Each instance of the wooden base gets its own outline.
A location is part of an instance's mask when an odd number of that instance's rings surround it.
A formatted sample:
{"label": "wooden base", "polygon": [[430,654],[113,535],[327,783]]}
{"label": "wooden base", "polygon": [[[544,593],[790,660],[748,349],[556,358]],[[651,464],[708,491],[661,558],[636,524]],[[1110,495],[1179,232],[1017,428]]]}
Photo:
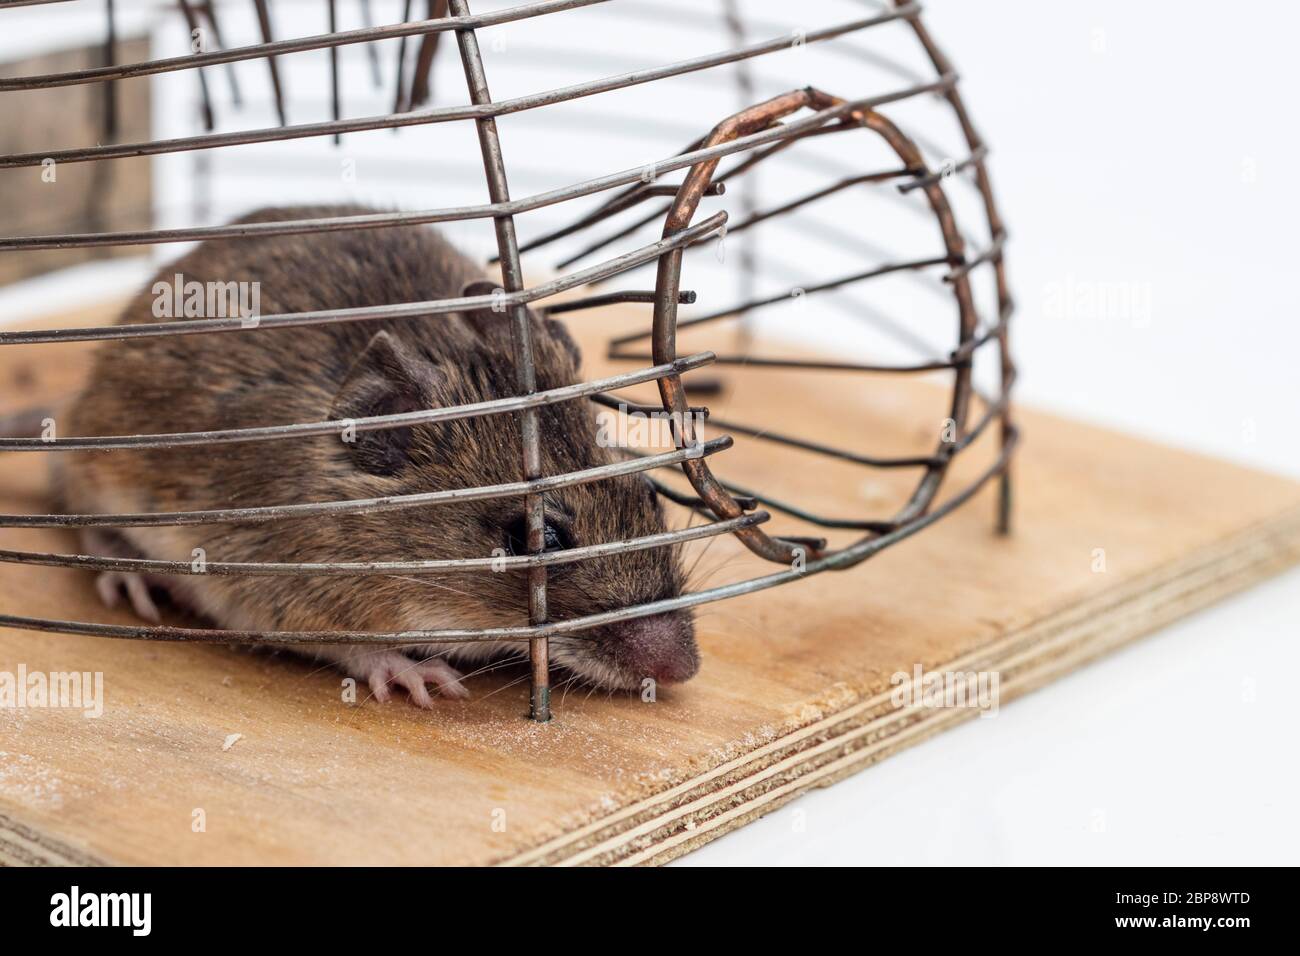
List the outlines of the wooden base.
{"label": "wooden base", "polygon": [[[810,787],[827,785],[977,713],[974,709],[893,705],[891,676],[924,671],[997,672],[1003,703],[1136,638],[1300,560],[1300,484],[1045,415],[1021,413],[1025,441],[1016,464],[1015,531],[1007,538],[992,533],[996,489],[990,488],[948,518],[858,567],[701,609],[702,673],[680,688],[661,688],[656,702],[556,689],[552,724],[528,723],[526,671],[471,678],[471,702],[437,701],[432,712],[397,703],[343,703],[339,675],[285,655],[0,630],[0,672],[101,671],[107,697],[102,718],[56,709],[0,710],[0,862],[154,864],[611,864],[664,862],[785,803]],[[946,390],[925,382],[715,369],[728,391],[707,402],[717,414],[883,455],[925,451],[945,412]],[[735,448],[716,459],[720,475],[778,497],[843,516],[888,515],[915,482],[915,473],[874,473],[738,436]],[[0,609],[22,615],[129,623],[131,615],[99,608],[86,572],[0,565]],[[64,345],[0,351],[0,407],[12,408],[67,391],[81,372],[87,349]],[[45,511],[43,457],[13,454],[0,459],[0,510]],[[718,539],[700,562],[695,589],[769,571],[729,539]],[[73,536],[62,532],[2,530],[2,547],[75,551]],[[992,447],[979,447],[951,479],[948,494],[990,461]],[[780,519],[774,530],[808,534],[813,529]],[[611,326],[592,314],[581,325],[608,333]]]}

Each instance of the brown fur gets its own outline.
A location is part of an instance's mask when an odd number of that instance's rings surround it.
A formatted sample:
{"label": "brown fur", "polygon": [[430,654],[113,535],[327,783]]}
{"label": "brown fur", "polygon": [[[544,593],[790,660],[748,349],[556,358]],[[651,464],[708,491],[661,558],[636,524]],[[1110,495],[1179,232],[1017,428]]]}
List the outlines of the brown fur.
{"label": "brown fur", "polygon": [[[66,435],[105,435],[240,428],[463,404],[517,394],[507,313],[479,313],[108,342],[98,353],[89,384],[71,410]],[[512,482],[522,478],[519,416],[499,415],[411,428],[390,475],[369,473],[357,464],[387,433],[362,433],[351,447],[335,436],[186,448],[80,453],[64,456],[61,480],[66,509],[73,512],[170,511],[363,498]],[[207,242],[160,272],[159,280],[258,281],[263,315],[451,298],[483,274],[431,228],[400,228]],[[178,577],[168,583],[181,599],[223,626],[276,630],[445,628],[514,625],[528,622],[524,575],[481,572],[470,575],[391,577]],[[236,525],[123,529],[132,549],[148,557],[189,561],[193,548],[203,548],[209,561],[352,561],[483,557],[502,547],[507,528],[522,512],[522,499],[507,498],[381,513]],[[678,553],[655,548],[554,568],[547,590],[552,621],[677,595],[684,585]],[[644,675],[683,679],[696,669],[690,618],[674,615],[674,625],[607,627],[595,643],[555,639],[554,660],[603,686],[636,687]],[[561,489],[546,495],[546,513],[569,528],[574,547],[665,531],[663,509],[645,480],[631,476]],[[592,403],[579,399],[541,408],[543,475],[570,472],[614,461],[613,453],[596,445]],[[561,325],[532,317],[539,390],[578,381],[578,352]],[[242,222],[370,213],[358,207],[262,209]],[[372,391],[397,378],[408,384],[416,399],[367,410]],[[147,288],[127,308],[120,322],[153,322],[153,295]],[[353,648],[322,652],[358,677]],[[455,646],[448,653],[473,660],[504,648]],[[649,634],[669,645],[645,650]]]}

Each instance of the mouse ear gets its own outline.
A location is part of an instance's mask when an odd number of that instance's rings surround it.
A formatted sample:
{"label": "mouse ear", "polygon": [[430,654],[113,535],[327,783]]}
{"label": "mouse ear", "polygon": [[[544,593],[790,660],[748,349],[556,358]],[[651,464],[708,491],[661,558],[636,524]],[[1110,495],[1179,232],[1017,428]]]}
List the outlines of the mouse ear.
{"label": "mouse ear", "polygon": [[[528,310],[534,326],[534,347],[540,363],[545,363],[548,351],[553,352],[552,359],[565,359],[576,369],[582,363],[580,350],[563,324],[548,318],[539,318],[535,312]],[[480,338],[503,350],[512,350],[510,310],[497,307],[479,309],[463,313],[467,324]],[[500,285],[489,280],[474,280],[463,286],[462,296],[499,296],[503,294]]]}
{"label": "mouse ear", "polygon": [[461,293],[462,297],[493,295],[501,289],[500,285],[486,279],[479,279],[468,282],[463,288]]}
{"label": "mouse ear", "polygon": [[[354,419],[416,411],[428,407],[431,393],[430,385],[437,369],[388,331],[380,331],[373,336],[367,346],[348,371],[331,404],[330,419]],[[408,461],[412,435],[412,428],[349,432],[347,446],[349,455],[358,468],[371,474],[392,475],[400,471]]]}
{"label": "mouse ear", "polygon": [[509,309],[505,308],[501,298],[504,294],[500,285],[485,279],[469,281],[461,290],[461,297],[491,296],[494,300],[492,306],[469,310],[462,313],[465,322],[473,333],[481,339],[491,342],[494,346],[508,347],[510,339]]}

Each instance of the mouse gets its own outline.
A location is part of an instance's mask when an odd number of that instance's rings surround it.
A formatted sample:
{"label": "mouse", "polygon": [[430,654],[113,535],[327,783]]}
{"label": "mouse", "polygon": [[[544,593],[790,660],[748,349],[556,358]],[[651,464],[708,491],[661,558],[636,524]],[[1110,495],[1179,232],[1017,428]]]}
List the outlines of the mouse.
{"label": "mouse", "polygon": [[[219,333],[112,339],[96,348],[87,382],[57,422],[60,435],[102,436],[200,431],[353,419],[517,396],[509,312],[487,308],[461,313]],[[377,431],[202,446],[71,451],[55,456],[58,508],[68,514],[166,512],[358,499],[517,482],[522,478],[520,416],[501,414]],[[96,579],[97,592],[109,607],[126,599],[139,617],[158,622],[157,589],[180,608],[230,630],[395,630],[515,626],[528,623],[526,571],[479,571],[431,575],[337,576],[156,575],[106,570]],[[166,267],[125,307],[118,324],[158,322],[159,293],[176,282],[250,283],[262,315],[395,304],[486,294],[498,285],[432,226],[403,227],[205,240]],[[198,548],[208,562],[303,562],[444,559],[526,553],[523,497],[507,497],[361,514],[298,517],[259,523],[80,529],[85,554],[190,561]],[[575,681],[614,691],[688,680],[700,667],[693,614],[681,609],[550,638],[551,663]],[[398,692],[420,707],[467,695],[465,670],[528,653],[523,641],[411,646],[292,644],[294,652],[336,667],[382,702]],[[626,551],[548,568],[548,619],[570,619],[681,595],[686,580],[678,546]],[[545,492],[546,550],[578,547],[665,532],[668,524],[659,496],[644,475],[631,474]],[[577,399],[539,407],[543,476],[612,464],[618,452],[598,442],[595,403]],[[562,323],[529,310],[539,391],[580,382],[581,353]],[[263,208],[236,221],[240,224],[374,214],[376,210],[358,205]]]}

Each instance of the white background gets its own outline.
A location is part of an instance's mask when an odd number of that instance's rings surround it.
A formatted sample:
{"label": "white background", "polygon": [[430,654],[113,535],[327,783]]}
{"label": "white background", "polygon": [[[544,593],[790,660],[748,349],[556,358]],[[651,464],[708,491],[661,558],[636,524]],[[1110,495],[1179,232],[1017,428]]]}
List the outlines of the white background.
{"label": "white background", "polygon": [[[998,199],[1011,234],[1007,268],[1019,306],[1014,337],[1022,401],[1278,472],[1300,476],[1295,414],[1300,406],[1300,295],[1295,280],[1297,186],[1293,45],[1300,13],[1283,3],[1078,2],[931,0],[925,20],[962,75],[964,96],[987,142]],[[1292,677],[1300,666],[1300,575],[1295,572],[1193,618],[1002,710],[996,719],[971,721],[828,790],[816,792],[686,858],[681,863],[1293,863],[1300,861]],[[356,158],[357,181],[340,182],[338,153],[314,141],[227,151],[215,158],[212,192],[195,200],[193,155],[158,160],[159,216],[168,224],[225,218],[266,200],[355,198],[413,208],[484,201],[472,136],[447,128],[349,137],[344,156]],[[731,88],[705,74],[501,122],[515,196],[669,156],[734,105]],[[713,5],[679,2],[662,7],[695,12],[698,28],[684,35],[671,16],[628,2],[625,22],[602,9],[501,30],[502,46],[484,51],[498,99],[726,47]],[[145,262],[90,268],[0,291],[0,308],[10,320],[139,282],[150,268]],[[824,56],[810,45],[802,60],[764,59],[760,96],[812,81],[849,97],[880,92],[880,76],[852,58]],[[765,251],[763,282],[780,286],[828,268],[837,252],[790,235]],[[777,31],[847,18],[872,5],[836,0],[792,5],[741,0],[741,7]],[[156,82],[158,136],[194,133],[191,81],[170,75]],[[310,54],[289,66],[294,122],[326,118],[327,98]],[[6,11],[0,52],[62,41],[74,30],[22,29],[19,17],[74,15],[65,12]],[[390,94],[367,92],[364,59],[345,50],[349,115],[381,112]],[[438,105],[464,101],[464,86],[455,57],[444,57],[437,73]],[[290,3],[283,33],[315,33],[323,4]],[[914,306],[910,293],[887,289],[868,304],[887,312]],[[274,121],[264,94],[237,120],[257,127]],[[798,168],[763,183],[780,195],[797,195]],[[861,43],[919,64],[883,32]],[[464,245],[486,250],[491,236],[470,224],[456,233]],[[174,29],[156,39],[156,55],[185,51]],[[525,237],[566,218],[555,210],[540,212]],[[256,90],[261,65],[240,64],[244,90]],[[375,3],[379,21],[395,20],[397,3]],[[209,76],[223,116],[224,77]],[[1106,306],[1076,297],[1109,294]]]}
{"label": "white background", "polygon": [[[1020,306],[1014,343],[1024,372],[1020,395],[1028,402],[1292,475],[1300,475],[1295,414],[1300,411],[1300,295],[1294,282],[1300,190],[1291,159],[1300,144],[1293,121],[1292,39],[1300,25],[1295,5],[1260,2],[1236,4],[930,0],[926,21],[963,76],[963,92],[987,141],[1002,210],[1013,238],[1008,266]],[[1300,862],[1299,789],[1292,679],[1300,665],[1300,574],[1294,571],[1009,705],[994,719],[970,721],[827,790],[817,791],[681,860],[686,865],[741,863],[1008,864],[1292,864]],[[1097,322],[1053,322],[1042,313],[1050,288],[1071,275],[1082,281],[1149,283],[1152,306],[1149,325],[1102,316]]]}

